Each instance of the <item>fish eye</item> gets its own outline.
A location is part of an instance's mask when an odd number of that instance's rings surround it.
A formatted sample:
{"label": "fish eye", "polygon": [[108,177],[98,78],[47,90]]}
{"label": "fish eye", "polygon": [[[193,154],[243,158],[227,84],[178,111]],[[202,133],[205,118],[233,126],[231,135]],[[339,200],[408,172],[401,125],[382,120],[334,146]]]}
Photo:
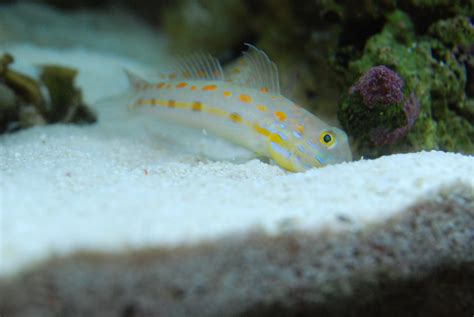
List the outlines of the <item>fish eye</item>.
{"label": "fish eye", "polygon": [[330,147],[334,145],[336,141],[336,137],[332,132],[328,131],[323,131],[320,136],[320,140],[321,144],[324,144],[325,146]]}

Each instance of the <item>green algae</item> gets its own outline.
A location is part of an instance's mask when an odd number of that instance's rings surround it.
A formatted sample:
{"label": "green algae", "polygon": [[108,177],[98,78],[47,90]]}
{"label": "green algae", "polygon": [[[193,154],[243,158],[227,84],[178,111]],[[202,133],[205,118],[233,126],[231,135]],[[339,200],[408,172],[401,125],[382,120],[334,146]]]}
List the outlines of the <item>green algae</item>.
{"label": "green algae", "polygon": [[50,109],[49,118],[50,122],[79,123],[92,123],[96,121],[96,115],[83,103],[81,90],[74,86],[74,82],[77,75],[77,70],[69,67],[53,65],[46,65],[42,67],[40,78],[49,91],[50,99]]}
{"label": "green algae", "polygon": [[47,112],[45,107],[45,103],[42,95],[39,83],[30,77],[10,69],[10,65],[14,63],[14,58],[9,54],[5,54],[0,57],[0,79],[8,86],[12,89],[26,101],[34,105],[39,113],[44,116]]}
{"label": "green algae", "polygon": [[[5,54],[0,57],[0,85],[5,94],[12,94],[13,98],[3,98],[0,107],[0,133],[15,131],[19,129],[50,123],[92,123],[96,121],[96,115],[82,102],[82,94],[80,90],[74,86],[74,81],[78,71],[71,68],[56,65],[42,66],[40,80],[36,80],[31,77],[14,70],[9,66],[14,63],[14,58],[9,54]],[[48,92],[48,96],[44,96],[41,87],[45,86]]]}
{"label": "green algae", "polygon": [[456,46],[462,46],[466,47],[474,44],[474,28],[470,21],[469,17],[461,15],[455,16],[457,17],[441,20],[430,26],[429,31],[428,29],[429,34],[437,38],[446,45],[451,47]]}

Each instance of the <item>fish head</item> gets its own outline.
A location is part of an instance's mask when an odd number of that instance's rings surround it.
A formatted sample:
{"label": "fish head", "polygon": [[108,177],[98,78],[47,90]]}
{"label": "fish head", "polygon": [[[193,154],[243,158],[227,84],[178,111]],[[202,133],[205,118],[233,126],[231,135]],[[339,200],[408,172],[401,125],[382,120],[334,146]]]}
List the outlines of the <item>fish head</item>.
{"label": "fish head", "polygon": [[283,137],[282,142],[272,142],[270,145],[270,157],[282,167],[290,171],[297,172],[305,171],[315,167],[322,167],[328,165],[351,161],[352,156],[347,135],[342,129],[330,126],[317,119],[317,124],[309,124],[305,125],[304,132],[296,128],[281,130],[277,133]]}
{"label": "fish head", "polygon": [[352,155],[347,134],[342,129],[331,126],[326,126],[324,127],[310,132],[304,142],[304,145],[308,152],[307,159],[312,166],[318,167],[345,162],[348,162],[352,160]]}

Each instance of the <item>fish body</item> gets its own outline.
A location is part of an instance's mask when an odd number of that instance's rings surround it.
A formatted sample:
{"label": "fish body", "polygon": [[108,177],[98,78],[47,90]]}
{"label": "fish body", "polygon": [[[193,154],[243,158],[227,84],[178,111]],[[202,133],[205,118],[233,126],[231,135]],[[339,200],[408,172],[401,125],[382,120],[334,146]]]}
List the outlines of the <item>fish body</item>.
{"label": "fish body", "polygon": [[229,74],[224,74],[217,60],[207,55],[197,55],[180,61],[172,72],[161,82],[149,83],[128,72],[129,79],[135,92],[131,108],[151,108],[161,118],[168,121],[203,129],[248,149],[262,156],[269,157],[282,167],[291,171],[302,171],[315,167],[351,160],[351,155],[346,134],[338,128],[329,126],[317,117],[280,94],[277,70],[275,64],[269,60],[265,53],[249,45],[249,50],[244,53],[243,61],[245,65]]}

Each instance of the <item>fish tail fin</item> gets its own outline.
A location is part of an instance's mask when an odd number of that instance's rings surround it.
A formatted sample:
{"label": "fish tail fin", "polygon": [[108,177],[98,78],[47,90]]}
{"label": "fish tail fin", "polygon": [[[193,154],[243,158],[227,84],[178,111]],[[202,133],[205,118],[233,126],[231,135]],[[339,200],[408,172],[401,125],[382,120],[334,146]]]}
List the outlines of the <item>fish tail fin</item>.
{"label": "fish tail fin", "polygon": [[130,89],[128,94],[126,94],[128,109],[134,109],[137,105],[137,101],[136,99],[139,92],[141,90],[149,86],[151,84],[150,83],[138,75],[134,73],[129,70],[124,68],[123,70],[127,77],[129,83]]}
{"label": "fish tail fin", "polygon": [[127,77],[130,87],[135,91],[136,91],[145,87],[150,83],[138,75],[130,71],[131,70],[124,69],[124,71]]}

